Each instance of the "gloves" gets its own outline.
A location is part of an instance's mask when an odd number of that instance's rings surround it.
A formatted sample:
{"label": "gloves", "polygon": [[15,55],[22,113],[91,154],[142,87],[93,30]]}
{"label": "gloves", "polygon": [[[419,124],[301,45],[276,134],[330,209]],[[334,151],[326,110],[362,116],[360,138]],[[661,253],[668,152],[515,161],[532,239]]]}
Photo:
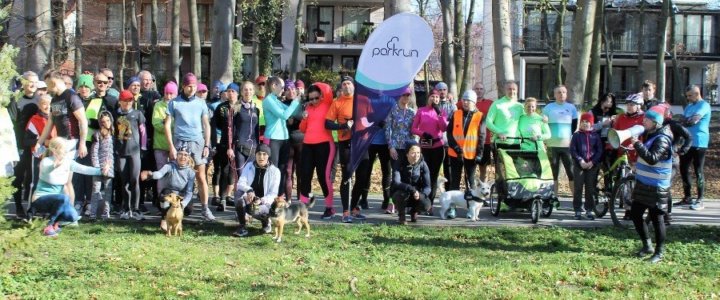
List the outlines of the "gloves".
{"label": "gloves", "polygon": [[452,149],[457,153],[458,157],[462,157],[463,155],[463,151],[461,147],[460,146],[456,146]]}
{"label": "gloves", "polygon": [[433,139],[432,135],[428,134],[430,133],[425,132],[422,134],[422,138],[425,139]]}
{"label": "gloves", "polygon": [[435,111],[437,115],[441,115],[441,111],[439,105],[437,104],[433,104],[432,107]]}

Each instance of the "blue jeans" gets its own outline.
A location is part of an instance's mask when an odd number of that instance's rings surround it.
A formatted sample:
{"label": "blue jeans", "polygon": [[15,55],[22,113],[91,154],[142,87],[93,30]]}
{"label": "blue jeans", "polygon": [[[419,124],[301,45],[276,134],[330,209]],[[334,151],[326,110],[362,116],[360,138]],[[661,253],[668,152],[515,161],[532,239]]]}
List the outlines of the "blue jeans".
{"label": "blue jeans", "polygon": [[76,210],[70,203],[70,198],[64,194],[48,194],[40,197],[32,202],[28,211],[28,215],[31,219],[33,217],[38,213],[45,213],[50,214],[48,225],[52,225],[56,222],[73,222],[78,221],[80,217]]}

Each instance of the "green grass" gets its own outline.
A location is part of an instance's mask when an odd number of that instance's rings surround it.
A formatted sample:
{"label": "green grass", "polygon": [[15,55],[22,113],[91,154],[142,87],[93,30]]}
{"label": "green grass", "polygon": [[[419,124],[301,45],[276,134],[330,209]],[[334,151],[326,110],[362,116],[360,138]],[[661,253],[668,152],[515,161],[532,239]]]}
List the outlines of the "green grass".
{"label": "green grass", "polygon": [[[708,298],[719,294],[720,227],[674,227],[669,230],[666,261],[658,265],[651,265],[630,255],[639,247],[634,232],[612,229],[516,228],[454,228],[382,226],[315,226],[310,239],[288,233],[281,244],[274,243],[268,235],[256,235],[245,238],[229,237],[232,229],[217,225],[187,226],[184,238],[166,238],[154,226],[125,223],[83,224],[77,228],[66,228],[57,239],[42,237],[37,223],[21,246],[7,249],[0,263],[0,294],[12,298],[69,299],[189,298],[206,299],[254,299],[277,298],[291,299],[340,298],[384,299],[587,298],[619,299],[624,298]],[[1,231],[17,225],[5,224]]]}

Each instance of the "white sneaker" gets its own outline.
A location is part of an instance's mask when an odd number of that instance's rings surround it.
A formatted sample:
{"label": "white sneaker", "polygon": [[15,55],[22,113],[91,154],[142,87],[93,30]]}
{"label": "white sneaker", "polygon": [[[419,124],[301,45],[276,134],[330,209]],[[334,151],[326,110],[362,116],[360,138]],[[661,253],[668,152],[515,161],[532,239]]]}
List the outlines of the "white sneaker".
{"label": "white sneaker", "polygon": [[129,220],[130,218],[130,213],[128,212],[124,212],[120,215],[120,219],[125,220]]}
{"label": "white sneaker", "polygon": [[143,213],[138,211],[139,212],[134,212],[133,215],[132,215],[135,220],[140,221],[145,220],[145,218]]}
{"label": "white sneaker", "polygon": [[215,217],[211,212],[209,208],[205,208],[201,214],[205,221],[211,221],[209,222],[215,221]]}

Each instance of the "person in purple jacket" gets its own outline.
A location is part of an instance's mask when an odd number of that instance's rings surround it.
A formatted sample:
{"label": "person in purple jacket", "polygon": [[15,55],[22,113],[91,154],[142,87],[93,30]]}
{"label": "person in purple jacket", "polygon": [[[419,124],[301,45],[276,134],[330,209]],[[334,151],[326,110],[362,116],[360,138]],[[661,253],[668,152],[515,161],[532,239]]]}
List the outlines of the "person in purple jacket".
{"label": "person in purple jacket", "polygon": [[582,220],[582,198],[583,186],[585,190],[585,201],[584,206],[586,213],[586,218],[590,220],[594,220],[593,209],[594,204],[593,197],[597,183],[598,172],[603,153],[603,143],[598,133],[593,131],[594,116],[591,112],[583,113],[580,119],[580,130],[574,133],[571,139],[570,148],[570,153],[573,160],[574,185],[573,190],[573,205],[576,220]]}

